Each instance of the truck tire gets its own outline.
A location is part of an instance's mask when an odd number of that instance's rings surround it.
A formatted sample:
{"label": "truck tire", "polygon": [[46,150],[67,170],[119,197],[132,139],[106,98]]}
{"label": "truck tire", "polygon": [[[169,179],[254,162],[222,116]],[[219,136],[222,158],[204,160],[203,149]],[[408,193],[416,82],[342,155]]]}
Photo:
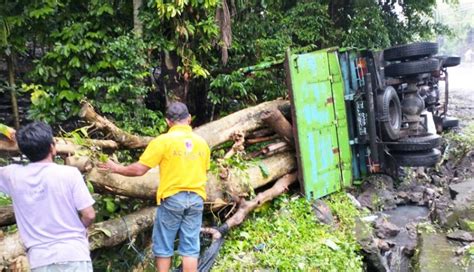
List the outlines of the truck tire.
{"label": "truck tire", "polygon": [[380,120],[380,124],[384,138],[391,140],[397,140],[400,136],[399,137],[402,121],[402,117],[401,104],[396,91],[392,86],[387,86],[382,94],[377,95],[377,106],[376,104],[378,114],[377,119]]}
{"label": "truck tire", "polygon": [[461,58],[458,56],[436,56],[437,60],[438,58],[439,60],[442,65],[442,67],[453,67],[459,65],[461,62]]}
{"label": "truck tire", "polygon": [[427,134],[429,135],[417,136],[411,136],[399,139],[397,144],[388,145],[388,149],[395,151],[417,151],[428,150],[439,147],[441,143],[441,136],[436,134]]}
{"label": "truck tire", "polygon": [[409,59],[412,60],[434,55],[438,52],[438,44],[430,42],[420,42],[418,43],[414,43],[395,46],[384,50],[383,54],[386,61],[393,61]]}
{"label": "truck tire", "polygon": [[431,149],[431,150],[412,152],[391,152],[391,154],[399,166],[416,167],[427,167],[434,166],[438,162],[441,157],[441,152],[437,149]]}
{"label": "truck tire", "polygon": [[385,67],[385,76],[398,77],[427,73],[430,73],[434,71],[439,70],[440,66],[439,65],[439,60],[434,58],[429,59],[414,61],[395,63],[391,64]]}

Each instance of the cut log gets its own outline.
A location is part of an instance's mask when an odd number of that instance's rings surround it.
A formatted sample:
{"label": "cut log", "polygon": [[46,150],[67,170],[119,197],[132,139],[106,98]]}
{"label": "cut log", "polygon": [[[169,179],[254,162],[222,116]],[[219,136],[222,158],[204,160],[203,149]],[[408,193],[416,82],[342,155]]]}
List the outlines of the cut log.
{"label": "cut log", "polygon": [[[145,230],[151,228],[154,222],[156,207],[148,207],[120,218],[93,224],[88,228],[88,234],[90,245],[90,249],[93,250],[104,247],[109,247],[117,245]],[[0,239],[0,256],[2,256],[2,260],[7,263],[11,261],[18,256],[25,255],[25,250],[18,233],[16,233],[7,235]]]}
{"label": "cut log", "polygon": [[16,222],[15,220],[14,213],[12,205],[7,205],[5,206],[0,206],[0,226],[6,226],[14,224]]}
{"label": "cut log", "polygon": [[294,146],[294,137],[292,127],[288,120],[285,117],[281,112],[280,110],[276,109],[272,110],[270,110],[265,112],[262,116],[262,120],[265,122],[267,126],[271,128],[278,134],[287,142],[292,146]]}
{"label": "cut log", "polygon": [[6,235],[4,237],[0,238],[0,252],[1,260],[6,263],[10,263],[13,259],[21,255],[25,255],[25,248],[21,240],[18,232],[15,233]]}
{"label": "cut log", "polygon": [[[63,155],[73,155],[83,148],[81,145],[75,144],[72,139],[55,137],[56,147],[58,154]],[[84,144],[87,146],[95,146],[101,148],[101,149],[114,150],[118,148],[118,144],[111,140],[100,140],[84,139]],[[19,148],[15,142],[8,141],[4,141],[0,140],[0,152],[5,152],[11,155],[16,155],[20,154]]]}
{"label": "cut log", "polygon": [[267,154],[274,151],[279,150],[289,145],[288,144],[287,142],[274,142],[276,143],[272,143],[264,147],[262,151],[263,154]]}
{"label": "cut log", "polygon": [[194,129],[195,132],[206,140],[210,147],[215,147],[229,140],[232,135],[237,129],[245,134],[258,128],[264,126],[261,117],[264,111],[280,108],[290,104],[287,100],[275,100],[273,101],[265,102],[253,107],[250,107],[234,113],[220,119],[201,126]]}
{"label": "cut log", "polygon": [[[208,180],[206,188],[207,194],[207,202],[212,203],[220,203],[225,202],[223,195],[224,191],[233,195],[244,195],[252,189],[258,188],[292,171],[296,167],[296,163],[293,153],[286,152],[265,159],[250,166],[243,172],[240,170],[231,170],[225,182],[221,182],[219,178],[209,172],[208,176]],[[159,172],[153,168],[148,173],[141,177],[127,177],[115,174],[93,168],[89,174],[88,172],[87,178],[93,185],[115,194],[131,197],[145,199],[155,199],[156,191],[159,181]]]}
{"label": "cut log", "polygon": [[66,157],[64,161],[65,164],[71,166],[78,168],[81,173],[89,172],[93,167],[93,163],[91,159],[89,157],[85,156],[68,156],[70,157]]}
{"label": "cut log", "polygon": [[90,103],[84,102],[81,109],[79,116],[95,126],[95,127],[104,131],[110,134],[110,137],[124,147],[133,149],[134,148],[142,148],[146,146],[154,137],[137,136],[126,132],[116,126],[116,125],[106,118],[96,113],[94,109]]}
{"label": "cut log", "polygon": [[130,237],[131,238],[145,230],[150,229],[154,223],[156,211],[156,207],[148,207],[120,218],[97,223],[91,225],[88,230],[90,249],[93,250],[105,247],[111,247],[119,244],[125,241]]}
{"label": "cut log", "polygon": [[264,142],[271,141],[279,137],[279,135],[275,134],[274,135],[259,137],[258,138],[246,139],[246,144],[250,145],[253,144]]}
{"label": "cut log", "polygon": [[261,128],[263,129],[258,129],[253,131],[249,133],[248,134],[247,138],[249,139],[258,138],[269,136],[274,134],[275,133],[273,129],[269,128]]}

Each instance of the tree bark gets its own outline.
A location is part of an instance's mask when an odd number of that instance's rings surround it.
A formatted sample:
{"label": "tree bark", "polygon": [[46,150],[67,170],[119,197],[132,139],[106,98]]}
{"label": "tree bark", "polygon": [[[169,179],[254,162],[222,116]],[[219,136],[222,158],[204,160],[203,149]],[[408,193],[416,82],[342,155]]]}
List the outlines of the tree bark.
{"label": "tree bark", "polygon": [[[72,139],[64,138],[55,138],[56,144],[56,149],[58,154],[65,155],[74,155],[83,148],[82,146],[74,143]],[[113,150],[118,149],[118,144],[111,140],[101,140],[85,139],[84,144],[88,146],[95,146],[105,150]],[[18,146],[15,142],[9,141],[4,141],[0,140],[0,152],[5,152],[15,154],[19,154],[20,152]]]}
{"label": "tree bark", "polygon": [[143,0],[133,0],[133,20],[134,26],[133,30],[136,36],[140,38],[143,36],[143,23],[139,18],[139,11],[143,4]]}
{"label": "tree bark", "polygon": [[[206,188],[208,204],[219,206],[227,202],[224,198],[224,192],[236,196],[246,195],[250,190],[258,188],[292,171],[296,166],[294,155],[292,153],[286,152],[265,159],[251,166],[243,172],[237,169],[231,169],[223,182],[216,175],[209,173]],[[88,172],[87,178],[94,186],[108,191],[114,194],[143,199],[155,199],[156,195],[156,190],[159,183],[159,171],[152,169],[148,173],[141,177],[127,177],[115,174],[93,168],[89,174]]]}
{"label": "tree bark", "polygon": [[[219,145],[229,140],[232,134],[238,130],[247,133],[264,125],[261,119],[262,112],[283,107],[289,106],[288,100],[275,100],[273,101],[265,102],[253,107],[250,107],[234,113],[220,119],[195,128],[194,132],[203,137],[211,148]],[[103,130],[107,133],[117,142],[122,146],[128,148],[144,148],[154,137],[143,137],[129,134],[119,128],[106,118],[101,116],[95,112],[94,108],[87,102],[83,104],[80,114],[81,117],[98,128]]]}
{"label": "tree bark", "polygon": [[5,206],[0,206],[0,226],[7,226],[15,223],[16,222],[15,220],[14,213],[12,205],[7,205]]}
{"label": "tree bark", "polygon": [[237,130],[247,133],[263,126],[264,124],[261,118],[264,111],[278,108],[279,107],[283,107],[290,103],[286,100],[275,100],[273,101],[265,102],[253,107],[250,107],[234,113],[220,119],[201,126],[194,129],[195,132],[206,140],[210,147],[214,147],[229,140],[232,134]]}
{"label": "tree bark", "polygon": [[292,146],[294,146],[294,137],[292,127],[290,123],[278,109],[274,110],[268,111],[263,114],[262,119],[266,124],[267,126],[271,128],[278,134],[287,142]]}
{"label": "tree bark", "polygon": [[18,232],[15,233],[6,235],[4,237],[0,238],[0,252],[1,260],[7,263],[11,262],[13,259],[21,255],[25,255],[26,254],[25,249],[23,243],[22,243]]}
{"label": "tree bark", "polygon": [[245,219],[249,213],[262,205],[287,191],[289,186],[294,183],[297,179],[297,172],[292,172],[294,173],[287,174],[280,178],[271,188],[264,191],[258,194],[253,200],[247,201],[243,198],[240,199],[237,212],[233,216],[226,220],[226,224],[228,225],[229,229],[236,226],[240,225]]}
{"label": "tree bark", "polygon": [[[151,227],[154,221],[156,207],[149,207],[120,218],[93,224],[89,227],[88,232],[89,241],[91,250],[93,250],[104,247],[109,247],[117,245],[145,230]],[[7,235],[0,239],[0,255],[3,261],[9,262],[18,256],[26,254],[25,249],[18,232],[16,233]]]}
{"label": "tree bark", "polygon": [[122,146],[126,148],[142,148],[146,146],[154,137],[145,137],[133,135],[126,132],[119,128],[105,117],[103,117],[96,113],[94,109],[90,103],[85,102],[82,106],[79,116],[92,124],[97,128],[103,130],[107,133],[109,133],[112,139]]}
{"label": "tree bark", "polygon": [[12,111],[14,119],[14,125],[16,129],[18,129],[20,125],[20,121],[18,108],[18,104],[16,95],[16,91],[15,86],[16,88],[15,79],[15,72],[14,61],[13,52],[10,52],[10,54],[5,56],[7,62],[8,72],[8,79],[10,90],[11,99]]}

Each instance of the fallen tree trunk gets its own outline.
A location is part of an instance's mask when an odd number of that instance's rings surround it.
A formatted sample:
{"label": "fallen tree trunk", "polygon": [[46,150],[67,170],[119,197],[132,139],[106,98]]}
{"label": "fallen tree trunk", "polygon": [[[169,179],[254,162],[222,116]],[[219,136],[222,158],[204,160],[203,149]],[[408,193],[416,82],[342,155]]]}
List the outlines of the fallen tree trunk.
{"label": "fallen tree trunk", "polygon": [[7,226],[15,223],[16,222],[15,220],[14,213],[12,205],[7,205],[5,206],[0,206],[0,226]]}
{"label": "fallen tree trunk", "polygon": [[289,122],[281,112],[281,111],[277,109],[275,110],[266,111],[262,116],[262,120],[266,123],[267,126],[271,128],[287,142],[292,146],[294,147],[294,137],[291,124]]}
{"label": "fallen tree trunk", "polygon": [[141,148],[146,146],[154,137],[139,136],[128,133],[119,128],[112,122],[106,118],[96,113],[96,112],[91,104],[85,101],[82,106],[79,116],[95,126],[95,127],[104,131],[110,135],[110,137],[124,147],[133,149],[134,148]]}
{"label": "fallen tree trunk", "polygon": [[[117,245],[149,228],[153,225],[156,207],[148,207],[120,218],[93,224],[88,228],[88,234],[90,246],[90,249],[93,250],[104,247],[109,247]],[[24,246],[22,243],[18,232],[16,233],[7,235],[0,239],[0,256],[2,256],[2,260],[7,263],[19,256],[26,254]]]}
{"label": "fallen tree trunk", "polygon": [[257,194],[255,198],[249,201],[246,201],[245,198],[241,198],[238,204],[238,209],[236,213],[226,221],[227,226],[230,228],[240,225],[245,219],[249,213],[262,205],[287,191],[289,186],[294,183],[297,179],[297,172],[292,172],[294,173],[287,174],[280,178],[271,188]]}
{"label": "fallen tree trunk", "polygon": [[[56,137],[55,139],[56,143],[56,149],[59,155],[73,155],[84,149],[84,147],[80,145],[74,143],[72,139]],[[115,150],[118,148],[118,144],[111,140],[102,140],[84,139],[84,144],[87,146],[94,146],[99,147],[102,149],[111,150]],[[0,140],[0,152],[5,152],[16,155],[20,154],[18,146],[15,142],[8,141],[4,141]]]}
{"label": "fallen tree trunk", "polygon": [[[286,100],[276,100],[262,103],[256,106],[247,108],[234,113],[220,119],[195,128],[194,132],[204,138],[211,148],[219,145],[229,140],[232,134],[237,130],[247,133],[260,127],[264,124],[261,118],[262,112],[282,108],[289,107],[289,102]],[[133,135],[125,132],[119,128],[108,119],[97,114],[92,106],[88,103],[84,103],[81,111],[80,116],[93,125],[109,134],[111,138],[117,142],[122,146],[128,148],[144,148],[154,137],[145,137]]]}
{"label": "fallen tree trunk", "polygon": [[[265,203],[272,200],[276,197],[288,191],[288,187],[292,184],[297,180],[297,173],[293,172],[285,175],[276,181],[272,187],[262,192],[258,193],[256,197],[248,201],[241,197],[238,203],[238,211],[225,221],[226,227],[222,228],[226,232],[230,229],[239,225],[244,221],[250,212],[261,206]],[[202,231],[204,233],[211,234],[213,241],[220,239],[224,233],[221,233],[218,229],[214,228],[203,228]]]}
{"label": "fallen tree trunk", "polygon": [[[208,174],[208,180],[206,188],[207,194],[207,202],[211,203],[220,204],[225,203],[223,195],[224,191],[232,195],[244,195],[252,189],[258,188],[292,171],[297,166],[293,153],[286,152],[264,159],[256,164],[249,166],[244,173],[239,170],[234,169],[230,170],[226,178],[223,182],[215,175],[211,173]],[[159,183],[159,173],[156,168],[151,170],[142,177],[127,177],[111,173],[93,168],[87,175],[87,179],[95,186],[115,194],[131,197],[145,199],[155,199],[157,187]]]}
{"label": "fallen tree trunk", "polygon": [[277,109],[280,107],[284,107],[289,105],[288,100],[275,100],[273,101],[265,102],[253,107],[246,108],[215,121],[206,124],[194,129],[194,132],[203,137],[212,148],[229,140],[232,134],[237,130],[243,132],[244,134],[263,126],[264,124],[261,117],[264,112],[270,110]]}

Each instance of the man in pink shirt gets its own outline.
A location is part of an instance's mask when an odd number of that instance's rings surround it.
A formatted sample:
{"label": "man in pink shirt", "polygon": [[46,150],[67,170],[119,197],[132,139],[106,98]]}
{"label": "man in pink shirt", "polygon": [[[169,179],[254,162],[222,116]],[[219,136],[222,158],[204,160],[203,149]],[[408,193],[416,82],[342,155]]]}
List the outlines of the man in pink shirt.
{"label": "man in pink shirt", "polygon": [[51,127],[43,122],[34,122],[23,127],[17,131],[15,137],[20,150],[31,162],[26,165],[13,164],[5,167],[0,167],[0,191],[11,196],[16,220],[20,236],[25,246],[30,266],[33,272],[52,271],[92,271],[92,267],[86,228],[95,220],[95,212],[92,206],[94,202],[79,171],[75,168],[54,163],[53,159],[56,154],[55,144]]}

